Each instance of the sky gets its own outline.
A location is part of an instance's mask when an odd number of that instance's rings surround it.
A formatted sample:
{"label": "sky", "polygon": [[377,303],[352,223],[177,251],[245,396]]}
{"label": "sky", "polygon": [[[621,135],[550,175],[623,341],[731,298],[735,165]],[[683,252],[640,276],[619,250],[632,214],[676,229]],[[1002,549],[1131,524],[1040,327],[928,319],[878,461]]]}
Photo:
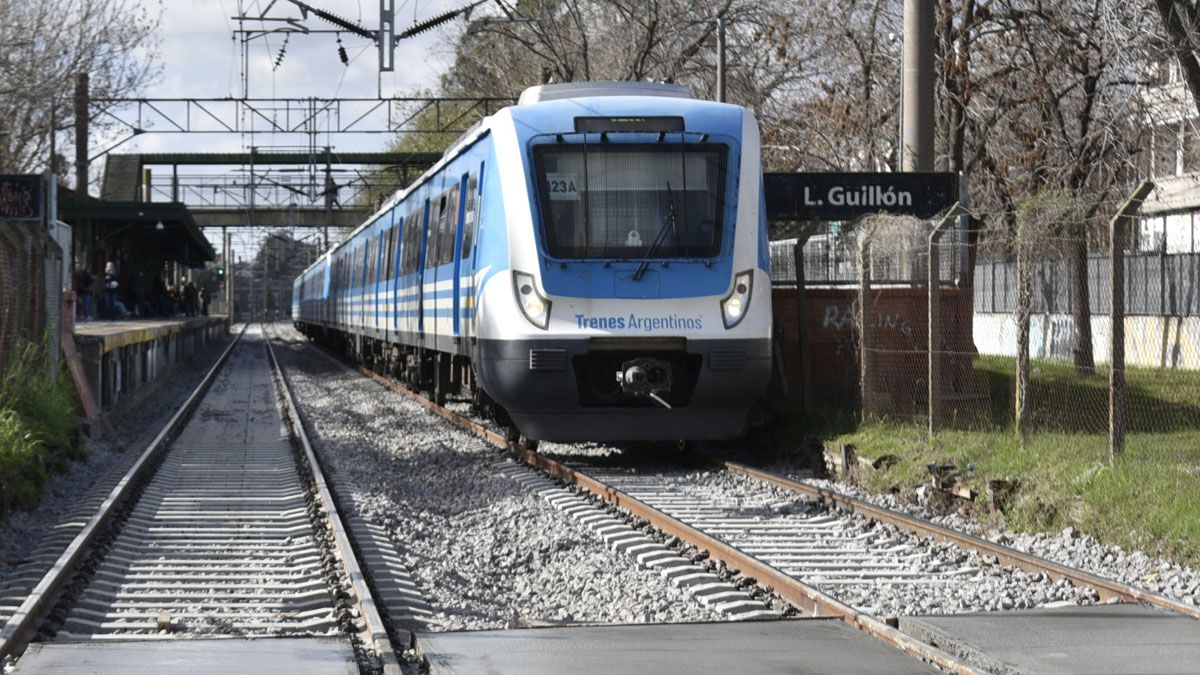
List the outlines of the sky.
{"label": "sky", "polygon": [[[343,34],[342,41],[352,62],[345,67],[338,58],[336,37],[332,35],[293,35],[287,40],[286,53],[278,68],[273,67],[285,39],[278,33],[249,41],[249,97],[375,97],[381,90],[384,96],[403,96],[434,87],[450,61],[449,34],[453,29],[444,26],[397,44],[395,72],[378,74],[378,52],[372,44],[357,35]],[[169,0],[164,3],[160,33],[161,77],[143,93],[152,98],[241,96],[241,47],[233,40],[240,5],[246,15],[260,16],[270,6],[267,16],[300,18],[300,10],[286,0]],[[239,150],[249,144],[248,139],[233,135],[226,136],[148,133],[122,147],[125,152]],[[373,29],[378,26],[379,0],[311,0],[307,3]],[[421,20],[461,6],[464,0],[396,0],[397,32]],[[326,139],[343,150],[382,150],[384,136],[346,135]],[[259,145],[303,145],[303,136],[258,139]],[[312,15],[302,23],[311,29],[334,29],[332,25]],[[284,23],[245,22],[247,29]]]}
{"label": "sky", "polygon": [[[377,48],[364,38],[344,32],[341,37],[351,63],[341,63],[336,36],[293,34],[287,41],[285,54],[278,67],[274,65],[285,42],[281,33],[250,40],[247,69],[249,98],[365,98],[414,95],[434,87],[451,60],[453,25],[444,25],[396,45],[395,72],[379,74]],[[286,0],[168,0],[164,1],[158,44],[162,75],[141,94],[148,98],[217,98],[242,96],[242,53],[233,33],[239,26],[236,15],[302,18],[299,8]],[[115,151],[127,153],[244,151],[250,146],[298,149],[308,143],[305,135],[282,135],[146,133],[120,145]],[[379,24],[379,0],[307,0],[308,4],[375,30]],[[467,0],[396,0],[396,32],[447,11],[461,7]],[[317,143],[345,151],[381,151],[391,138],[387,135],[324,134]],[[265,232],[236,230],[235,248],[242,260],[252,256]],[[95,147],[108,147],[127,136],[129,131],[116,129],[93,141]],[[311,29],[332,29],[336,27],[310,14],[302,24]],[[164,121],[151,119],[145,126],[153,130],[171,128]],[[246,29],[285,25],[247,20]],[[226,169],[192,167],[188,173],[216,173]],[[220,250],[219,231],[207,231],[210,240]],[[177,107],[170,114],[181,114],[183,107]]]}

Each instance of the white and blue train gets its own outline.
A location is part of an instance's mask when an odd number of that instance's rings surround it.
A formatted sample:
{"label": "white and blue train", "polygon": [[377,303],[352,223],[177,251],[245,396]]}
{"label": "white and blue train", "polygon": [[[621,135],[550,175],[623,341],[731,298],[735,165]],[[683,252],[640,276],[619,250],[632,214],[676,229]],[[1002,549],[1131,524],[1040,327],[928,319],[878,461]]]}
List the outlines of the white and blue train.
{"label": "white and blue train", "polygon": [[734,105],[693,99],[682,86],[638,83],[576,83],[535,87],[464,135],[415,183],[395,195],[363,225],[294,281],[293,316],[298,329],[443,400],[451,394],[469,395],[529,440],[578,441],[719,440],[741,435],[751,404],[764,393],[771,369],[771,292],[758,126],[750,110]]}

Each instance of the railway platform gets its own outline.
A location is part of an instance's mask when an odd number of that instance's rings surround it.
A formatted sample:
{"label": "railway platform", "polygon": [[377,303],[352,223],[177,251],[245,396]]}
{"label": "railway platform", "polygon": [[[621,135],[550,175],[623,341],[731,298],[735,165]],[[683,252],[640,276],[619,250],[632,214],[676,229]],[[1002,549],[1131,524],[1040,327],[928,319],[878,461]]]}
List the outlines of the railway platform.
{"label": "railway platform", "polygon": [[75,348],[96,409],[109,416],[118,416],[149,395],[160,385],[163,378],[209,343],[227,334],[229,329],[229,316],[215,315],[185,318],[108,321],[96,321],[76,324],[74,335]]}
{"label": "railway platform", "polygon": [[492,673],[630,675],[648,673],[736,672],[745,675],[767,675],[779,673],[924,673],[937,672],[924,663],[832,618],[718,623],[606,625],[416,634],[420,650],[427,656],[431,673],[466,675]]}

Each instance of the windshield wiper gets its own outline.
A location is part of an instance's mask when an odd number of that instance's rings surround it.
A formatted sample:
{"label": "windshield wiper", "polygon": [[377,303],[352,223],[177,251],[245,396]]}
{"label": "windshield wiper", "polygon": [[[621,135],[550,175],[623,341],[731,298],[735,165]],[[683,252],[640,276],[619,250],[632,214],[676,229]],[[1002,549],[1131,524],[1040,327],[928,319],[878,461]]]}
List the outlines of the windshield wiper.
{"label": "windshield wiper", "polygon": [[664,217],[664,222],[658,233],[643,257],[641,262],[632,277],[633,281],[640,281],[649,265],[650,259],[657,250],[665,236],[669,227],[673,232],[678,242],[678,235],[676,223],[676,210],[670,181],[667,181],[668,209]]}

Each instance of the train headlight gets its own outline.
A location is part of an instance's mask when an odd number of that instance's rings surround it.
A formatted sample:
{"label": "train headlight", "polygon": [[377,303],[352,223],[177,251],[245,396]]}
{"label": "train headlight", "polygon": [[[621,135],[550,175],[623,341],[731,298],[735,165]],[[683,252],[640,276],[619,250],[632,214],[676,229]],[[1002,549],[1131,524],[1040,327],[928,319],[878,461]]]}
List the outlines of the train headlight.
{"label": "train headlight", "polygon": [[753,273],[751,270],[738,273],[735,277],[733,290],[721,301],[722,317],[725,328],[730,329],[737,325],[743,318],[748,310],[751,298]]}
{"label": "train headlight", "polygon": [[551,307],[552,303],[538,292],[533,275],[515,270],[513,276],[515,293],[522,311],[526,318],[534,325],[543,330],[547,329]]}

